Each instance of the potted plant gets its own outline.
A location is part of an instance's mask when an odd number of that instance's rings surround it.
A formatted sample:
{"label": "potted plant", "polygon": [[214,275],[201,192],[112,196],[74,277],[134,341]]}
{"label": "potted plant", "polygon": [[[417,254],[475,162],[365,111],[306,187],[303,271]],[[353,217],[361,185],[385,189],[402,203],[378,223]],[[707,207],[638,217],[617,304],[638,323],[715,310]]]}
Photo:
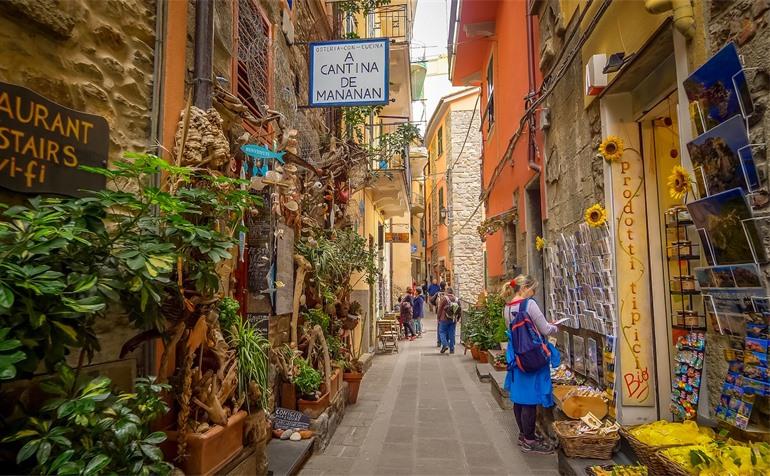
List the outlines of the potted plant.
{"label": "potted plant", "polygon": [[300,395],[298,403],[299,410],[307,415],[311,418],[318,418],[329,405],[329,394],[328,389],[322,388],[322,377],[320,372],[314,368],[302,358],[296,359],[297,370],[293,382],[297,389]]}
{"label": "potted plant", "polygon": [[359,338],[358,346],[348,354],[349,358],[344,367],[343,380],[348,383],[348,395],[347,404],[356,404],[360,388],[361,382],[363,378],[364,374],[363,364],[359,361],[361,353],[363,338],[363,331]]}

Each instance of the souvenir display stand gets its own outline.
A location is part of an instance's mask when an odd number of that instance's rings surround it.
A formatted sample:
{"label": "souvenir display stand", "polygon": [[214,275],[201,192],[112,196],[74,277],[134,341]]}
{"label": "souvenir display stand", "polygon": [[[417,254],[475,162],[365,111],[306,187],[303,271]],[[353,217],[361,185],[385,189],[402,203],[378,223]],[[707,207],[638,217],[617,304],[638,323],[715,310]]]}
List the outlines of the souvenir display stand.
{"label": "souvenir display stand", "polygon": [[[770,474],[770,444],[756,441],[770,441],[770,298],[767,293],[766,266],[770,260],[765,249],[768,216],[756,211],[766,193],[752,155],[766,145],[749,143],[748,118],[754,111],[736,46],[730,42],[683,83],[690,104],[697,137],[687,144],[693,173],[676,164],[668,181],[674,205],[660,213],[665,263],[664,282],[671,341],[671,419],[619,429],[640,465],[623,468],[624,474],[679,475],[718,474]],[[544,257],[549,279],[545,304],[549,319],[560,324],[556,343],[562,354],[562,367],[553,371],[555,409],[550,414],[552,430],[563,446],[561,455],[572,457],[612,457],[606,450],[614,436],[617,392],[615,386],[616,336],[619,331],[613,236],[605,223],[607,213],[599,206],[599,221],[592,220],[586,210],[586,220],[573,235],[560,235],[546,246]],[[704,385],[706,373],[714,380],[715,369],[706,369],[706,362],[726,361],[728,366],[723,385]],[[612,474],[613,468],[597,465],[587,469],[588,474]],[[721,397],[707,396],[707,390],[722,387]]]}

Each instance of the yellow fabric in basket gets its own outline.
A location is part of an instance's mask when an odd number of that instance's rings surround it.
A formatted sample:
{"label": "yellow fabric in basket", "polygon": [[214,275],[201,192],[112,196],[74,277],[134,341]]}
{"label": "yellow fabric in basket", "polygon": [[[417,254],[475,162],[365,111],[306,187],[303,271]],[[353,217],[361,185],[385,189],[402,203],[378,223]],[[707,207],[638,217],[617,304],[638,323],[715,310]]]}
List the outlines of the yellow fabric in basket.
{"label": "yellow fabric in basket", "polygon": [[710,428],[700,427],[694,422],[688,421],[677,423],[665,421],[658,421],[653,423],[644,425],[631,429],[630,433],[641,442],[651,446],[685,445],[692,444],[708,444],[714,440],[714,433]]}

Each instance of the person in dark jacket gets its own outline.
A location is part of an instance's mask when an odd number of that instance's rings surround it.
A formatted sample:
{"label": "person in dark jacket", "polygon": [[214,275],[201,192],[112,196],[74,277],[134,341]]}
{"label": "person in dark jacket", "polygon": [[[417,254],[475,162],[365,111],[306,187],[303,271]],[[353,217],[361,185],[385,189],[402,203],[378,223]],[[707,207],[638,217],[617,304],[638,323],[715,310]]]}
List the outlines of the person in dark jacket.
{"label": "person in dark jacket", "polygon": [[418,337],[421,337],[422,333],[422,326],[421,321],[424,316],[424,299],[422,291],[419,287],[416,290],[416,295],[413,300],[413,315],[414,329],[416,332]]}
{"label": "person in dark jacket", "polygon": [[408,292],[401,301],[399,309],[400,309],[400,314],[399,319],[404,329],[404,335],[409,341],[414,340],[416,336],[413,325],[413,302],[412,297]]}

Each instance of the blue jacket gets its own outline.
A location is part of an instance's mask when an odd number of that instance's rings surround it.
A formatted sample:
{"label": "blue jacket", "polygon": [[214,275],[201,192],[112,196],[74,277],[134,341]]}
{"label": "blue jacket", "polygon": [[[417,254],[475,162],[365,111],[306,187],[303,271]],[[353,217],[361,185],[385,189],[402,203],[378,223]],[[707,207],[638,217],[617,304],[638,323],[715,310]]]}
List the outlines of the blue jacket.
{"label": "blue jacket", "polygon": [[[519,370],[515,365],[513,369],[508,371],[505,382],[504,389],[509,391],[509,397],[512,402],[520,404],[533,405],[540,405],[547,408],[554,405],[552,393],[552,385],[549,365],[545,366],[536,372],[532,373],[526,373]],[[551,367],[556,367],[560,364],[561,358],[560,354],[557,348],[548,342],[548,347],[551,353],[550,361]],[[509,363],[514,361],[514,351],[510,334],[508,330],[509,341],[506,358]]]}
{"label": "blue jacket", "polygon": [[428,288],[428,295],[432,296],[439,292],[440,290],[440,286],[437,284],[430,284]]}
{"label": "blue jacket", "polygon": [[424,300],[423,296],[419,295],[413,299],[413,318],[417,319],[423,317]]}

